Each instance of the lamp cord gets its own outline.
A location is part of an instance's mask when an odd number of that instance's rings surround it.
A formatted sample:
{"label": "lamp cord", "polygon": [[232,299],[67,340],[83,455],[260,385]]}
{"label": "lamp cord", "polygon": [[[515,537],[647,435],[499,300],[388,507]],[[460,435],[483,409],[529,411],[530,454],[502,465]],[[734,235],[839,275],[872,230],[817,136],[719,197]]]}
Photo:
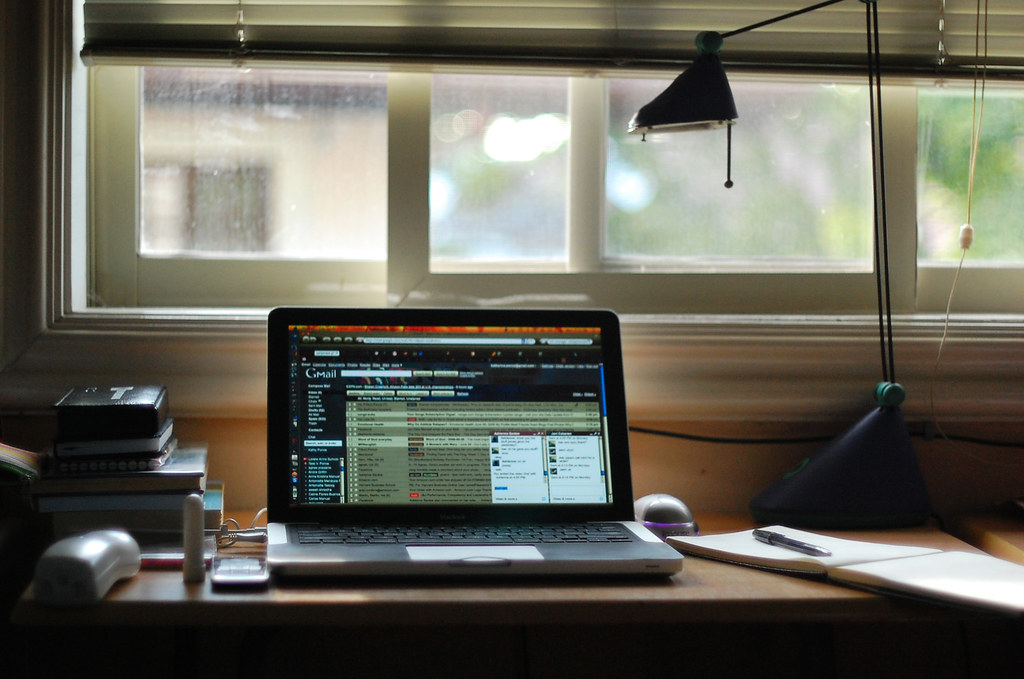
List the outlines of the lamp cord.
{"label": "lamp cord", "polygon": [[893,340],[887,218],[883,132],[881,110],[881,64],[877,8],[877,2],[865,1],[870,105],[870,118],[874,175],[875,274],[879,321],[879,331],[883,382],[896,382]]}
{"label": "lamp cord", "polygon": [[[883,382],[896,382],[893,342],[890,278],[884,160],[884,151],[881,108],[881,58],[880,54],[877,0],[861,0],[866,7],[868,68],[870,99],[870,119],[872,140],[872,164],[874,172],[874,198],[875,266],[882,370]],[[723,39],[826,7],[844,0],[826,0],[812,5],[734,30],[719,34]],[[731,186],[731,176],[725,186]]]}
{"label": "lamp cord", "polygon": [[732,169],[732,164],[731,160],[732,152],[732,125],[728,123],[727,128],[727,178],[724,184],[725,188],[733,188],[734,183],[731,177]]}

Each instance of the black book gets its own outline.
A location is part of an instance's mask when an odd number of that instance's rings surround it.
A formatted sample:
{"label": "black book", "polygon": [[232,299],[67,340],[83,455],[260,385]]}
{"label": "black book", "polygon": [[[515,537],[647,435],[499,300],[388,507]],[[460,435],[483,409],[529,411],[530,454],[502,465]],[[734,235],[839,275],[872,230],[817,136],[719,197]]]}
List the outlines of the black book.
{"label": "black book", "polygon": [[166,387],[159,385],[137,385],[131,386],[97,387],[76,387],[67,392],[54,406],[57,412],[58,440],[72,441],[155,437],[160,432],[168,415],[169,407]]}
{"label": "black book", "polygon": [[108,455],[86,456],[76,456],[59,458],[54,456],[50,459],[43,476],[52,476],[119,473],[124,472],[151,471],[161,468],[167,461],[171,452],[177,448],[178,440],[172,436],[170,440],[158,454],[146,453],[133,454],[113,453]]}
{"label": "black book", "polygon": [[163,464],[153,469],[130,470],[110,469],[87,469],[78,473],[48,473],[36,480],[31,489],[34,497],[58,495],[115,494],[147,492],[163,492],[186,491],[201,492],[205,489],[207,466],[207,448],[203,445],[189,445],[172,450]]}
{"label": "black book", "polygon": [[173,438],[173,418],[167,418],[155,436],[96,439],[57,440],[54,444],[54,454],[56,458],[72,458],[107,457],[119,455],[125,457],[159,457]]}

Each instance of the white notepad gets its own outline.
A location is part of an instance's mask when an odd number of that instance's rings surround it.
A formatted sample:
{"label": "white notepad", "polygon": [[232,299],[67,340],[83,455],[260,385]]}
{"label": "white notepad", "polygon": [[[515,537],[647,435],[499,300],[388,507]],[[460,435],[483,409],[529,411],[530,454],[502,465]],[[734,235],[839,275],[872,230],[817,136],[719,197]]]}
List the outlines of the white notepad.
{"label": "white notepad", "polygon": [[715,535],[670,537],[669,542],[683,553],[782,572],[823,577],[833,582],[863,589],[950,604],[1000,611],[1015,615],[1024,614],[1024,566],[979,553],[845,539],[779,526],[773,526],[766,529],[831,551],[831,556],[811,556],[782,546],[766,544],[755,539],[751,530]]}

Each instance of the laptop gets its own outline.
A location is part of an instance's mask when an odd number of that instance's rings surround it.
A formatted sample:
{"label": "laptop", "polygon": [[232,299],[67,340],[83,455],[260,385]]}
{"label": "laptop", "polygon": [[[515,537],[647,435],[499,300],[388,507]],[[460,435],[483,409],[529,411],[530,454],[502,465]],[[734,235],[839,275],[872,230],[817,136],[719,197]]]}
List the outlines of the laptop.
{"label": "laptop", "polygon": [[619,323],[615,314],[605,310],[371,309],[281,307],[270,311],[268,323],[268,561],[273,574],[284,577],[589,575],[667,576],[682,569],[682,556],[634,520]]}

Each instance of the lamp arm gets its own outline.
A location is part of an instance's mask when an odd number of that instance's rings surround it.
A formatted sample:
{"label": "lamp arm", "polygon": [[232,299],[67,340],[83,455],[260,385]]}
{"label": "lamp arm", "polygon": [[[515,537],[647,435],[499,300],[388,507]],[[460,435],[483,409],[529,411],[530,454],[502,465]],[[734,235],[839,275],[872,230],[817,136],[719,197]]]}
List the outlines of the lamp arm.
{"label": "lamp arm", "polygon": [[723,39],[728,37],[792,18],[799,15],[807,13],[844,1],[845,0],[826,0],[816,4],[778,16],[774,18],[758,22],[754,24],[721,34]]}

